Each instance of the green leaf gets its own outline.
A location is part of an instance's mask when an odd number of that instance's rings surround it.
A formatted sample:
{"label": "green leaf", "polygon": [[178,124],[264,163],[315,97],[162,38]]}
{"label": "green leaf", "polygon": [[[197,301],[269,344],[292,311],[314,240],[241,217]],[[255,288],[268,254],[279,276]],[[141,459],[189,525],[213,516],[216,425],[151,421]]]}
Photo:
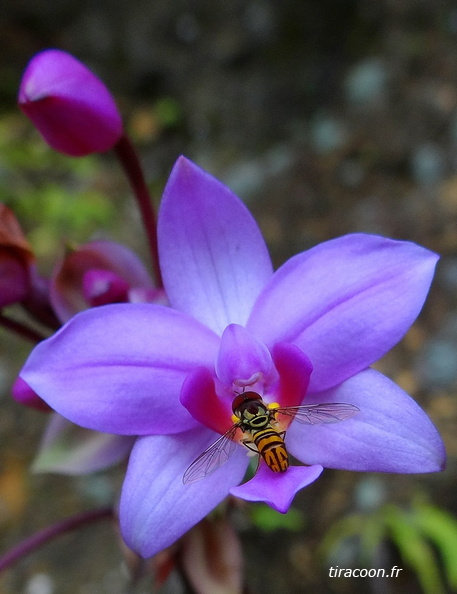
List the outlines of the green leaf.
{"label": "green leaf", "polygon": [[431,540],[441,553],[444,566],[444,570],[449,584],[453,589],[457,589],[457,520],[450,514],[432,505],[423,503],[414,505],[414,513],[413,518],[415,524],[418,528],[427,538]]}
{"label": "green leaf", "polygon": [[436,559],[431,546],[423,537],[417,526],[412,522],[410,514],[404,512],[394,505],[384,506],[384,518],[385,522],[388,527],[390,536],[392,540],[397,547],[404,562],[414,570],[420,582],[425,594],[445,594],[445,590],[441,578]]}
{"label": "green leaf", "polygon": [[365,517],[361,514],[351,514],[334,523],[325,535],[319,548],[319,554],[327,558],[331,556],[334,550],[338,547],[347,539],[361,534]]}
{"label": "green leaf", "polygon": [[290,531],[298,531],[302,529],[304,525],[304,521],[303,514],[298,510],[294,508],[289,509],[287,514],[280,513],[266,505],[254,505],[250,507],[251,519],[254,525],[266,532],[271,532],[280,529],[286,529]]}
{"label": "green leaf", "polygon": [[360,557],[362,561],[368,564],[372,561],[376,551],[386,536],[386,527],[382,515],[379,513],[374,513],[365,517],[361,528]]}

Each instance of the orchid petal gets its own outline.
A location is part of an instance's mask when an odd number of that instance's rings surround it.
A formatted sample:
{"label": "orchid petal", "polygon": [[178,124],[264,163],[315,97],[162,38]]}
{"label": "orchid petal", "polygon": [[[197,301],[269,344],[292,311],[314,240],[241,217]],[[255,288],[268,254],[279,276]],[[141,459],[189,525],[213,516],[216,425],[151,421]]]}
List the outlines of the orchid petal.
{"label": "orchid petal", "polygon": [[277,271],[257,301],[247,327],[269,347],[277,341],[294,342],[310,359],[314,367],[308,391],[315,392],[335,386],[368,366],[378,359],[400,340],[417,316],[427,295],[438,256],[416,244],[391,240],[377,236],[353,234],[323,243],[291,259]]}
{"label": "orchid petal", "polygon": [[216,362],[215,370],[219,380],[224,384],[228,386],[235,384],[238,388],[247,387],[254,384],[260,380],[267,382],[276,377],[270,352],[262,343],[258,341],[244,328],[236,324],[231,324],[223,332],[218,356]]}
{"label": "orchid petal", "polygon": [[313,367],[309,359],[299,348],[292,344],[282,343],[277,343],[273,348],[273,360],[276,368],[279,374],[279,382],[277,400],[281,407],[294,406],[300,405],[305,397],[309,383]]}
{"label": "orchid petal", "polygon": [[229,323],[244,324],[260,291],[272,274],[271,262],[260,230],[246,207],[228,188],[184,157],[180,157],[174,167],[164,192],[159,215],[158,228],[159,252],[165,289],[172,307],[187,313],[220,334]]}
{"label": "orchid petal", "polygon": [[82,280],[82,291],[87,303],[91,306],[96,306],[128,301],[129,284],[122,277],[111,271],[104,269],[89,269],[84,274]]}
{"label": "orchid petal", "polygon": [[186,378],[183,384],[180,397],[181,403],[199,423],[221,434],[225,433],[233,424],[232,418],[231,401],[221,398],[216,394],[214,380],[213,376],[207,368],[198,367],[191,372]]}
{"label": "orchid petal", "polygon": [[215,334],[194,320],[169,308],[151,304],[116,304],[89,309],[75,316],[59,331],[34,349],[20,375],[38,395],[63,416],[79,425],[104,432],[135,435],[150,433],[174,433],[195,426],[195,421],[179,402],[179,394],[184,379],[195,366],[206,366],[214,362],[218,346],[218,340]]}
{"label": "orchid petal", "polygon": [[217,436],[213,431],[199,428],[172,436],[151,436],[139,438],[133,449],[122,491],[120,506],[120,521],[122,533],[128,546],[144,557],[149,557],[168,547],[204,517],[228,495],[230,488],[242,480],[248,464],[244,448],[238,446],[233,456],[220,468],[195,484],[183,484],[182,480],[185,470],[198,455],[202,453]]}
{"label": "orchid petal", "polygon": [[259,501],[264,502],[283,514],[287,512],[297,492],[317,479],[323,470],[323,467],[319,465],[309,466],[290,466],[286,472],[282,473],[276,473],[271,471],[266,464],[262,462],[255,476],[249,481],[243,484],[230,489],[230,493],[235,496],[250,501]]}
{"label": "orchid petal", "polygon": [[445,452],[443,443],[433,423],[414,400],[392,381],[374,370],[367,369],[335,388],[319,394],[307,395],[306,404],[325,402],[343,402],[355,405],[361,410],[351,418],[335,424],[305,425],[293,422],[287,431],[286,444],[291,454],[306,464],[321,464],[326,467],[360,471],[372,471],[402,473],[424,473],[442,470],[445,463]]}
{"label": "orchid petal", "polygon": [[45,431],[39,451],[33,463],[32,470],[36,472],[53,472],[62,474],[75,475],[86,474],[98,471],[114,465],[127,457],[135,441],[134,436],[123,436],[101,433],[80,427],[68,421],[54,412]]}

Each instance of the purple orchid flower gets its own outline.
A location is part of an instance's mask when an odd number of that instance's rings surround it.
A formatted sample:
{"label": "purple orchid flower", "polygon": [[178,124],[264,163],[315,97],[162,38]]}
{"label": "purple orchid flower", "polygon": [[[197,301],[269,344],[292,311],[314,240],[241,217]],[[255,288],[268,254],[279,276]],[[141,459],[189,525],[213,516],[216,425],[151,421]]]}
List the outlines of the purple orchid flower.
{"label": "purple orchid flower", "polygon": [[[369,367],[400,340],[420,312],[432,279],[437,255],[417,245],[371,235],[355,234],[328,241],[290,259],[274,273],[261,233],[247,209],[229,189],[182,156],[176,163],[166,187],[159,214],[158,231],[160,261],[170,308],[152,304],[116,304],[90,309],[75,316],[59,332],[36,347],[22,371],[22,377],[49,405],[76,424],[101,431],[138,436],[131,455],[120,501],[120,526],[127,545],[146,558],[169,546],[219,504],[230,493],[245,500],[262,501],[285,513],[297,491],[317,479],[324,467],[364,471],[407,473],[435,472],[444,468],[445,454],[442,440],[429,418],[406,393],[386,377]],[[241,484],[248,465],[247,448],[240,444],[222,466],[199,481],[184,485],[182,476],[194,460],[232,425],[232,401],[245,389],[259,393],[265,403],[277,402],[281,406],[342,402],[357,406],[361,411],[341,423],[317,425],[290,424],[284,439],[289,452],[306,466],[290,466],[286,472],[274,473],[262,462],[253,479]]]}
{"label": "purple orchid flower", "polygon": [[22,78],[18,98],[19,107],[33,122],[49,145],[56,150],[71,156],[82,156],[97,152],[109,151],[119,141],[123,134],[122,120],[114,100],[104,83],[76,58],[66,52],[56,49],[47,49],[34,56],[29,63]]}

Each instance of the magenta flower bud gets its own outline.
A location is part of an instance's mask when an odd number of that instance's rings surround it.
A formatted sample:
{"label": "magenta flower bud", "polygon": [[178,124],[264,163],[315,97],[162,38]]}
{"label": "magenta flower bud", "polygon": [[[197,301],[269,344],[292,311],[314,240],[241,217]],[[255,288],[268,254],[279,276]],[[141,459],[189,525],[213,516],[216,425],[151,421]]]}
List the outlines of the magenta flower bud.
{"label": "magenta flower bud", "polygon": [[154,286],[147,270],[137,255],[123,245],[107,240],[95,240],[87,243],[74,250],[68,252],[55,269],[51,279],[50,294],[51,303],[56,314],[63,323],[78,312],[91,307],[112,303],[137,301],[146,301],[161,302],[160,295]]}
{"label": "magenta flower bud", "polygon": [[15,303],[22,301],[27,295],[29,288],[29,280],[27,271],[18,260],[4,249],[0,248],[0,308]]}
{"label": "magenta flower bud", "polygon": [[34,258],[32,251],[13,212],[9,208],[0,203],[0,308],[21,301],[27,297],[30,287],[30,276]]}
{"label": "magenta flower bud", "polygon": [[51,412],[52,410],[50,406],[36,394],[22,378],[18,377],[15,381],[12,388],[12,397],[20,404],[44,412]]}
{"label": "magenta flower bud", "polygon": [[88,303],[92,306],[97,306],[111,303],[124,302],[128,301],[128,294],[130,287],[128,283],[121,277],[115,273],[109,270],[99,269],[90,269],[83,274],[82,286],[84,295]]}
{"label": "magenta flower bud", "polygon": [[116,144],[123,134],[122,120],[114,100],[104,83],[85,66],[71,55],[61,50],[49,49],[39,53],[32,58],[23,75],[19,91],[18,102],[22,111],[29,117],[51,147],[58,151],[71,156],[83,156],[97,152],[104,152],[111,149]]}

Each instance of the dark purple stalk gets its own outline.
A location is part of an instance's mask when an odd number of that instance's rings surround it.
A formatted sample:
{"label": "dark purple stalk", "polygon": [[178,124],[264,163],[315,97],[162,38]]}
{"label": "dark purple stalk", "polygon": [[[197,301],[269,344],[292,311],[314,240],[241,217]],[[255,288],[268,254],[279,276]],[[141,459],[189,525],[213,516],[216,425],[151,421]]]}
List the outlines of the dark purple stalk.
{"label": "dark purple stalk", "polygon": [[0,559],[0,572],[11,566],[46,543],[63,534],[80,528],[86,525],[105,519],[114,517],[114,513],[113,508],[108,507],[82,512],[45,528],[26,539],[5,554]]}
{"label": "dark purple stalk", "polygon": [[35,343],[38,343],[48,337],[41,333],[18,321],[11,319],[0,312],[0,325],[9,330],[14,332],[20,336]]}
{"label": "dark purple stalk", "polygon": [[156,281],[158,287],[163,287],[158,255],[157,232],[157,224],[156,217],[150,193],[145,181],[139,158],[133,146],[128,137],[124,134],[114,147],[114,150],[120,161],[126,173],[137,200],[143,222],[148,240],[152,263]]}

